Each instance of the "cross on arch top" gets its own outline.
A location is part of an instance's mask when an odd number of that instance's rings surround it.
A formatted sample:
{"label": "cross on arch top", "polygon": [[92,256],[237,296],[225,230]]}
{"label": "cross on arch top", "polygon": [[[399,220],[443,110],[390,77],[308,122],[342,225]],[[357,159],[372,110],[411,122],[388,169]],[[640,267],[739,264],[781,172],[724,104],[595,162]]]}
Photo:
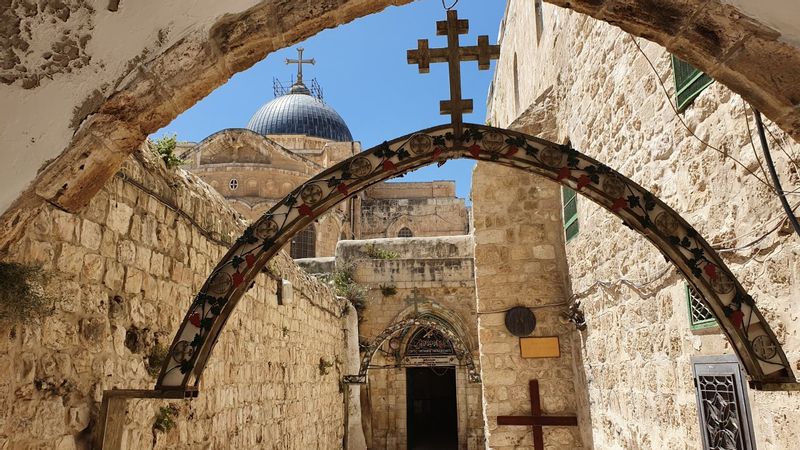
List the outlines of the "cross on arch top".
{"label": "cross on arch top", "polygon": [[446,21],[437,21],[437,36],[447,36],[448,44],[446,48],[430,48],[427,38],[418,40],[418,48],[407,51],[407,60],[409,64],[417,64],[420,73],[429,73],[431,63],[446,62],[449,66],[450,99],[440,101],[440,113],[444,115],[451,115],[452,124],[456,138],[460,138],[463,130],[463,114],[473,112],[473,99],[462,99],[460,63],[464,61],[477,61],[479,70],[488,70],[492,59],[498,59],[500,54],[500,45],[489,45],[488,35],[480,35],[477,40],[478,45],[461,47],[459,41],[459,35],[467,34],[469,30],[469,22],[465,19],[459,19],[456,10],[448,10]]}

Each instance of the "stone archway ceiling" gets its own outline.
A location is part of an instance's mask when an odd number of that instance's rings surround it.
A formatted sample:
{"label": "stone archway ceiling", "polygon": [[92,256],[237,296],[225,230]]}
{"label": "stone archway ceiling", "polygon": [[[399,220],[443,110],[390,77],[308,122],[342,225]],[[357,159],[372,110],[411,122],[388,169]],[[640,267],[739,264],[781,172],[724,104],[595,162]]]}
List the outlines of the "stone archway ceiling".
{"label": "stone archway ceiling", "polygon": [[361,361],[358,375],[348,375],[343,378],[344,383],[365,384],[370,363],[374,355],[387,339],[404,330],[411,327],[429,328],[439,332],[452,343],[455,355],[467,370],[469,381],[475,383],[481,383],[481,377],[474,363],[471,352],[465,345],[460,336],[451,328],[442,321],[430,316],[418,316],[409,318],[395,322],[374,338],[365,350]]}
{"label": "stone archway ceiling", "polygon": [[520,133],[466,123],[463,142],[454,142],[450,125],[433,128],[387,142],[354,156],[319,174],[297,188],[247,229],[218,264],[191,304],[170,348],[170,354],[161,372],[155,389],[166,390],[196,388],[216,342],[228,318],[255,277],[284,244],[313,220],[350,196],[371,185],[425,165],[460,157],[493,162],[539,175],[574,189],[619,217],[623,223],[653,243],[684,275],[689,283],[704,296],[711,310],[742,362],[755,389],[789,389],[795,381],[790,365],[774,334],[748,294],[713,249],[681,216],[642,187],[605,165],[571,148]]}

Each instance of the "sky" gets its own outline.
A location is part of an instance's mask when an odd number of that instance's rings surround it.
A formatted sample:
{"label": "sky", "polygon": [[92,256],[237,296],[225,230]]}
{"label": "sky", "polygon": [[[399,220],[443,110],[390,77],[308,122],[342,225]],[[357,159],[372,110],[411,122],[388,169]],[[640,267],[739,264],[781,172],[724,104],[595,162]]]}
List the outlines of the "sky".
{"label": "sky", "polygon": [[[249,69],[238,74],[152,136],[177,134],[178,140],[197,142],[224,128],[244,128],[251,116],[265,103],[273,99],[273,77],[277,77],[287,86],[296,74],[296,65],[287,66],[284,59],[297,57],[296,47],[305,47],[304,58],[315,58],[314,66],[304,65],[303,72],[306,85],[315,77],[322,87],[325,101],[339,113],[348,125],[355,140],[360,141],[365,149],[414,131],[449,122],[449,116],[439,115],[439,101],[450,98],[447,65],[443,63],[431,64],[430,74],[420,74],[416,65],[408,65],[405,50],[417,48],[417,39],[428,39],[431,48],[446,46],[446,36],[436,36],[435,22],[446,18],[441,0],[419,0],[407,5],[388,8],[384,11],[320,33],[291,47],[274,52]],[[478,35],[488,35],[491,44],[496,43],[506,0],[460,0],[456,7],[460,18],[469,20],[469,35],[461,35],[461,45],[476,45]],[[478,71],[477,62],[466,62],[461,65],[463,98],[473,98],[474,112],[464,116],[465,122],[485,123],[486,98],[495,67],[493,62],[490,70]],[[451,160],[442,167],[427,166],[396,181],[455,180],[459,197],[468,199],[474,160]]]}

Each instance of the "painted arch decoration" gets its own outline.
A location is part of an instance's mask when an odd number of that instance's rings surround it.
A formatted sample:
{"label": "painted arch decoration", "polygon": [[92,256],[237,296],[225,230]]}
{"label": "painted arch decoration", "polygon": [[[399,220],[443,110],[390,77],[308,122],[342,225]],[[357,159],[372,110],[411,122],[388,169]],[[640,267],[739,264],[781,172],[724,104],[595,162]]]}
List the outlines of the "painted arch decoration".
{"label": "painted arch decoration", "polygon": [[430,316],[419,316],[405,319],[395,322],[374,338],[363,352],[358,375],[347,375],[343,379],[345,383],[365,384],[370,363],[374,355],[387,339],[404,330],[414,327],[432,329],[442,334],[452,344],[455,356],[466,369],[469,381],[473,383],[480,383],[481,379],[470,350],[458,334],[445,322]]}
{"label": "painted arch decoration", "polygon": [[623,223],[649,240],[682,272],[689,284],[702,294],[747,371],[753,387],[757,389],[789,389],[789,383],[796,382],[789,363],[773,332],[749,295],[709,244],[680,215],[639,185],[605,165],[571,148],[517,132],[480,125],[465,124],[462,136],[457,139],[450,125],[439,126],[401,137],[358,154],[324,171],[297,188],[247,229],[217,265],[192,302],[171,345],[169,354],[157,381],[156,390],[195,390],[215,344],[229,317],[255,277],[284,244],[320,215],[348,197],[376,183],[432,163],[443,164],[447,159],[464,158],[493,162],[533,173],[574,189],[619,217]]}

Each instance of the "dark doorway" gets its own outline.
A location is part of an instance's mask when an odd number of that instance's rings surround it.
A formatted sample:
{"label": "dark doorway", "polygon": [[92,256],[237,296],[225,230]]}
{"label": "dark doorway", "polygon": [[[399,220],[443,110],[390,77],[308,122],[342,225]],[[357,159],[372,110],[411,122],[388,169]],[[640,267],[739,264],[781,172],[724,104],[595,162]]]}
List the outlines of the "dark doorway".
{"label": "dark doorway", "polygon": [[408,450],[458,450],[457,412],[456,401],[455,368],[451,367],[437,367],[407,368],[407,398]]}

